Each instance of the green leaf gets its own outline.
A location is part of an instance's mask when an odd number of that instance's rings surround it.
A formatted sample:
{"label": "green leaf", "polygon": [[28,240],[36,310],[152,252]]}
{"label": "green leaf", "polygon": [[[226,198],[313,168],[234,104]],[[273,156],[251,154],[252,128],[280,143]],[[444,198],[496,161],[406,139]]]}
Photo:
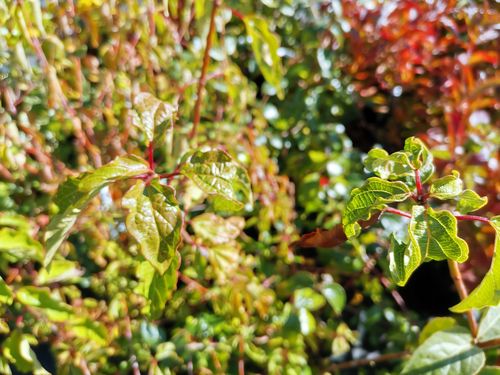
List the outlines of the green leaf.
{"label": "green leaf", "polygon": [[12,292],[10,288],[0,276],[0,304],[5,304],[10,305],[13,301],[13,297]]}
{"label": "green leaf", "polygon": [[419,246],[415,246],[412,242],[406,243],[400,243],[393,234],[391,236],[391,243],[389,253],[389,269],[395,283],[400,286],[404,286],[413,272],[418,268],[425,258],[425,254],[423,254]]}
{"label": "green leaf", "polygon": [[162,275],[167,271],[174,256],[177,248],[180,242],[180,232],[182,225],[182,213],[175,198],[173,189],[166,186],[159,185],[158,181],[153,181],[145,192],[145,181],[137,181],[137,183],[127,192],[123,198],[123,206],[129,210],[126,220],[126,225],[128,230],[138,243],[142,254],[151,265]]}
{"label": "green leaf", "polygon": [[489,308],[483,315],[479,325],[477,339],[480,342],[496,339],[500,338],[500,306],[494,306]]}
{"label": "green leaf", "polygon": [[488,197],[480,197],[476,192],[472,190],[467,189],[462,192],[458,198],[457,207],[457,211],[463,214],[466,214],[477,210],[481,208],[486,205],[488,201]]}
{"label": "green leaf", "polygon": [[472,344],[473,339],[469,332],[463,327],[455,327],[441,331],[436,332],[420,346],[415,351],[403,369],[402,374],[454,375],[473,375],[478,373],[485,363],[485,355],[483,351]]}
{"label": "green leaf", "polygon": [[479,374],[482,375],[500,375],[500,367],[496,366],[485,366],[480,372]]}
{"label": "green leaf", "polygon": [[409,236],[412,245],[419,248],[423,256],[427,259],[439,260],[450,259],[460,262],[467,260],[469,251],[467,242],[457,236],[457,220],[448,210],[436,211],[431,208],[415,205],[412,211],[412,219],[409,226]]}
{"label": "green leaf", "polygon": [[283,77],[283,70],[281,60],[278,54],[278,50],[280,46],[280,41],[278,36],[269,30],[269,21],[258,16],[245,16],[243,20],[249,37],[251,38],[251,46],[255,56],[256,61],[266,81],[274,87],[280,100],[284,98],[284,92],[281,86],[281,81]]}
{"label": "green leaf", "polygon": [[240,251],[239,245],[233,241],[227,243],[211,246],[207,248],[208,254],[208,258],[210,263],[213,267],[218,277],[221,281],[225,281],[227,277],[231,275],[236,270],[239,265]]}
{"label": "green leaf", "polygon": [[308,335],[312,333],[316,330],[316,321],[314,317],[309,310],[303,307],[301,308],[300,308],[298,312],[298,316],[300,324],[300,329],[302,334],[304,335]]}
{"label": "green leaf", "polygon": [[329,283],[322,287],[321,291],[323,295],[336,314],[340,314],[343,310],[345,306],[346,302],[346,294],[344,288],[340,284],[336,283]]}
{"label": "green leaf", "polygon": [[419,336],[418,341],[419,345],[421,345],[431,336],[436,332],[451,328],[457,325],[457,323],[455,319],[451,317],[437,317],[429,320],[422,330]]}
{"label": "green leaf", "polygon": [[178,271],[180,264],[180,255],[177,253],[174,257],[167,271],[162,275],[148,262],[141,262],[138,267],[137,271],[137,275],[139,279],[139,283],[136,291],[145,297],[149,302],[148,306],[143,311],[143,313],[149,314],[150,318],[155,319],[160,317],[164,309],[166,302],[171,296],[177,285]]}
{"label": "green leaf", "polygon": [[15,330],[5,341],[3,344],[3,353],[8,360],[15,365],[16,368],[22,372],[35,374],[36,375],[51,375],[40,364],[34,352],[31,348],[30,343],[27,336],[22,334],[19,330]]}
{"label": "green leaf", "polygon": [[421,182],[424,183],[429,180],[434,172],[433,158],[431,153],[423,142],[419,139],[415,137],[411,137],[406,139],[404,149],[409,155],[410,162],[414,169],[418,169],[420,174]]}
{"label": "green leaf", "polygon": [[173,134],[173,125],[172,121],[177,110],[178,109],[174,106],[158,99],[150,93],[144,92],[140,92],[134,99],[134,109],[132,112],[132,124],[145,132],[148,143],[156,139],[155,132],[161,136],[167,131]]}
{"label": "green leaf", "polygon": [[77,337],[86,341],[90,340],[100,346],[105,346],[108,342],[109,333],[104,325],[97,321],[96,321],[87,318],[83,319],[79,319],[74,322],[70,322],[70,331]]}
{"label": "green leaf", "polygon": [[478,309],[490,306],[496,306],[500,304],[500,216],[496,216],[490,219],[490,222],[496,232],[493,259],[489,270],[479,285],[470,293],[468,297],[463,300],[458,304],[449,309],[452,311],[459,313],[475,308]]}
{"label": "green leaf", "polygon": [[59,208],[58,214],[54,216],[49,224],[45,233],[46,248],[47,252],[44,261],[45,268],[49,265],[63,241],[67,238],[70,230],[75,223],[82,210],[86,207],[90,200],[96,196],[101,188],[113,182],[149,172],[149,168],[146,162],[142,159],[135,156],[126,156],[117,158],[110,163],[92,172],[88,172],[77,178],[70,178],[60,186],[54,200]]}
{"label": "green leaf", "polygon": [[443,200],[451,199],[456,197],[462,192],[463,188],[463,183],[457,171],[453,171],[452,174],[438,179],[431,184],[430,189],[430,197],[432,197]]}
{"label": "green leaf", "polygon": [[31,286],[27,286],[19,289],[16,294],[16,299],[23,304],[35,308],[39,309],[48,316],[49,319],[56,322],[64,322],[68,320],[73,316],[73,312],[71,306],[55,298],[50,294],[50,290],[45,288],[39,288]]}
{"label": "green leaf", "polygon": [[129,156],[118,157],[111,162],[92,172],[87,173],[80,179],[78,187],[79,191],[84,192],[91,192],[100,189],[113,182],[144,174],[150,171],[147,162],[143,159],[134,155],[127,155]]}
{"label": "green leaf", "polygon": [[206,193],[215,197],[214,202],[214,209],[222,211],[237,211],[242,209],[246,204],[252,204],[252,197],[250,180],[246,170],[233,161],[227,153],[219,150],[213,150],[211,151],[197,151],[187,156],[185,162],[180,169],[181,173],[192,180],[201,189]]}
{"label": "green leaf", "polygon": [[396,152],[389,155],[384,149],[376,148],[369,151],[367,156],[363,162],[367,170],[371,171],[381,178],[386,179],[393,180],[408,176],[414,176],[414,171],[411,166],[408,153],[404,152]]}
{"label": "green leaf", "polygon": [[204,213],[192,219],[191,224],[196,235],[201,238],[208,241],[213,244],[221,244],[226,243],[237,238],[243,229],[245,222],[242,217],[232,217],[225,219],[212,213]]}
{"label": "green leaf", "polygon": [[304,308],[310,311],[315,311],[319,309],[325,305],[325,298],[320,294],[315,291],[311,288],[301,288],[303,289],[298,289],[294,291],[294,303],[295,307],[299,308]]}
{"label": "green leaf", "polygon": [[43,247],[39,242],[35,240],[23,229],[15,229],[6,227],[0,229],[0,255],[10,262],[19,262],[17,261],[26,262],[32,260],[42,261],[43,253]]}
{"label": "green leaf", "polygon": [[383,209],[387,203],[404,201],[412,194],[407,185],[401,182],[394,182],[386,181],[377,177],[372,177],[367,180],[361,188],[356,188],[352,190],[350,198],[343,213],[342,222],[346,236],[349,238],[359,235],[361,228],[357,221],[362,220],[368,220],[371,216],[372,212]]}
{"label": "green leaf", "polygon": [[37,281],[39,285],[49,284],[51,283],[69,281],[69,280],[76,281],[83,274],[82,270],[78,268],[78,262],[69,261],[64,259],[55,259],[51,264],[50,268],[42,268],[38,274]]}

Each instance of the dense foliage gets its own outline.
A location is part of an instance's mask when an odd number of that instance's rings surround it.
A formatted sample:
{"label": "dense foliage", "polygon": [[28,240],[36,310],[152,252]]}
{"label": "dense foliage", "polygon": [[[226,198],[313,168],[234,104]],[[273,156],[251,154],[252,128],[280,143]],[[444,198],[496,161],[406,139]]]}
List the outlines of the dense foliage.
{"label": "dense foliage", "polygon": [[189,0],[147,1],[113,0],[0,0],[0,373],[114,374],[227,373],[309,374],[326,372],[476,374],[499,373],[500,271],[500,134],[498,124],[498,13],[488,2],[424,1]]}

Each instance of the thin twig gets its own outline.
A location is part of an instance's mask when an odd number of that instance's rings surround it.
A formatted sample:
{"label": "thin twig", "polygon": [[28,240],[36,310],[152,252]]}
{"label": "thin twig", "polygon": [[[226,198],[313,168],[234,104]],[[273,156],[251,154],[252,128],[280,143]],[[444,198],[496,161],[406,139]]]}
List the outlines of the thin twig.
{"label": "thin twig", "polygon": [[379,363],[394,360],[400,359],[410,354],[406,351],[401,352],[391,353],[381,355],[377,357],[370,359],[359,359],[345,362],[337,364],[333,364],[327,369],[330,371],[337,371],[345,369],[360,367],[370,365],[368,366],[373,366]]}
{"label": "thin twig", "polygon": [[464,221],[479,221],[487,223],[490,223],[490,221],[488,218],[474,215],[455,215],[455,217],[457,220]]}
{"label": "thin twig", "polygon": [[203,59],[203,63],[200,77],[197,92],[197,96],[194,109],[194,114],[193,125],[192,129],[190,133],[190,139],[195,137],[200,120],[201,116],[201,109],[203,90],[205,86],[206,82],[206,76],[208,68],[209,58],[209,53],[211,48],[213,36],[215,29],[215,17],[217,9],[220,4],[220,0],[214,0],[213,3],[211,14],[209,30],[207,36],[205,49]]}
{"label": "thin twig", "polygon": [[[464,284],[461,273],[458,266],[458,262],[448,259],[449,271],[461,300],[463,300],[468,297],[468,293]],[[466,313],[469,326],[471,333],[474,338],[477,336],[478,327],[475,319],[471,310],[468,310]]]}
{"label": "thin twig", "polygon": [[421,201],[423,200],[424,194],[423,188],[420,176],[420,173],[418,169],[417,169],[414,171],[415,175],[415,181],[417,193],[418,200]]}
{"label": "thin twig", "polygon": [[487,341],[475,343],[477,344],[475,345],[483,349],[488,349],[500,346],[500,339],[493,339]]}
{"label": "thin twig", "polygon": [[239,341],[239,351],[238,370],[238,375],[245,375],[244,353],[244,341],[242,336],[240,336]]}
{"label": "thin twig", "polygon": [[404,217],[411,218],[412,216],[410,213],[406,212],[396,209],[395,209],[391,207],[387,207],[382,211],[386,212],[391,213]]}

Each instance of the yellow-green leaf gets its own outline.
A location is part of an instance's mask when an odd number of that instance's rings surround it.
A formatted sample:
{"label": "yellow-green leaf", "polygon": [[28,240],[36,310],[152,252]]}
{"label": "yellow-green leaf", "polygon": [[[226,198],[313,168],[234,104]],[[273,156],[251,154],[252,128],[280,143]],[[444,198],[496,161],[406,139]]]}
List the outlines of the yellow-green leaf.
{"label": "yellow-green leaf", "polygon": [[172,188],[160,185],[157,181],[153,181],[146,190],[144,181],[139,181],[123,196],[123,206],[129,210],[126,220],[126,225],[128,230],[138,243],[142,254],[151,265],[162,275],[166,272],[170,265],[180,242],[180,232],[182,225],[182,213],[175,199],[174,192]]}
{"label": "yellow-green leaf", "polygon": [[454,198],[458,196],[462,192],[463,188],[463,183],[457,171],[453,171],[452,174],[438,179],[431,184],[430,189],[430,196],[438,199],[445,200]]}
{"label": "yellow-green leaf", "polygon": [[486,205],[488,201],[488,197],[480,197],[476,192],[472,190],[467,189],[462,192],[458,198],[457,207],[457,211],[463,214],[467,214],[467,213],[475,211],[481,208]]}
{"label": "yellow-green leaf", "polygon": [[483,351],[479,348],[473,345],[473,339],[468,330],[462,327],[454,327],[435,333],[416,349],[409,360],[403,368],[402,374],[462,375],[472,375],[477,374],[484,365],[486,357]]}
{"label": "yellow-green leaf", "polygon": [[155,137],[155,132],[162,135],[167,131],[173,132],[172,125],[172,121],[177,110],[175,106],[160,100],[151,94],[146,92],[140,92],[134,99],[134,109],[132,112],[132,124],[145,132],[148,142],[151,142]]}
{"label": "yellow-green leaf", "polygon": [[411,191],[407,185],[398,181],[394,182],[386,181],[377,177],[373,177],[368,179],[362,187],[353,189],[349,200],[343,213],[342,221],[345,233],[348,238],[358,235],[361,229],[360,225],[356,222],[360,220],[368,220],[373,212],[384,208],[387,203],[404,201],[411,195]]}
{"label": "yellow-green leaf", "polygon": [[478,309],[490,306],[496,306],[500,304],[500,216],[496,216],[490,219],[490,222],[496,232],[493,258],[490,268],[479,285],[471,292],[469,296],[453,307],[449,309],[454,312],[464,312],[471,309]]}
{"label": "yellow-green leaf", "polygon": [[177,252],[166,272],[162,275],[148,262],[141,262],[138,267],[137,271],[137,275],[139,279],[139,283],[136,291],[148,299],[149,302],[147,307],[142,311],[154,319],[159,318],[164,309],[166,302],[171,296],[177,285],[178,271],[180,264],[180,256]]}
{"label": "yellow-green leaf", "polygon": [[434,211],[431,207],[427,208],[417,205],[412,208],[412,218],[409,228],[409,235],[411,243],[420,249],[423,255],[427,259],[439,260],[450,259],[460,262],[467,260],[469,251],[467,242],[457,236],[457,219],[448,211]]}
{"label": "yellow-green leaf", "polygon": [[281,59],[278,54],[278,50],[280,46],[280,41],[278,36],[269,29],[269,21],[258,16],[252,16],[245,16],[243,20],[249,37],[251,38],[251,44],[257,64],[267,82],[275,88],[278,98],[283,99],[284,93],[281,83],[283,76],[283,69]]}
{"label": "yellow-green leaf", "polygon": [[197,151],[187,156],[181,168],[181,173],[191,179],[201,189],[206,193],[213,196],[214,208],[219,211],[236,211],[240,210],[247,204],[252,204],[252,195],[250,181],[249,177],[245,169],[238,164],[226,153],[220,150],[214,150],[210,151]]}

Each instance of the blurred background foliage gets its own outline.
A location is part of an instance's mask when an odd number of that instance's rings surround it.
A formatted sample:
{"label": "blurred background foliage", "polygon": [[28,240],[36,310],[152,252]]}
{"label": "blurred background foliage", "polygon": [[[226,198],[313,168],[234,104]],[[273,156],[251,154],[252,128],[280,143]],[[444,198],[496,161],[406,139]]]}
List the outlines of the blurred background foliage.
{"label": "blurred background foliage", "polygon": [[[365,179],[361,158],[374,144],[396,151],[408,135],[419,135],[432,149],[441,175],[457,169],[469,188],[490,198],[482,213],[500,214],[500,187],[498,101],[498,13],[488,1],[437,1],[201,0],[0,0],[0,275],[11,291],[0,292],[0,373],[116,374],[225,373],[310,374],[340,371],[337,363],[414,349],[423,326],[431,316],[448,315],[447,307],[458,301],[446,271],[438,263],[421,268],[406,287],[398,289],[384,275],[388,243],[376,231],[394,233],[397,222],[384,217],[377,229],[334,249],[296,249],[290,245],[304,233],[337,225],[350,190]],[[138,248],[124,229],[124,211],[118,202],[126,189],[118,184],[103,190],[85,211],[50,270],[41,267],[45,249],[41,236],[54,209],[51,197],[67,176],[98,167],[125,153],[145,154],[146,138],[131,125],[132,97],[143,90],[179,107],[172,144],[157,148],[155,158],[160,172],[170,172],[193,143],[225,149],[249,171],[256,204],[231,218],[215,212],[200,190],[183,178],[174,184],[186,216],[178,284],[155,321],[148,318],[149,309],[137,279]],[[467,222],[459,227],[474,251],[463,269],[467,285],[474,286],[490,265],[493,231]],[[189,136],[213,4],[216,30],[209,56],[206,89],[201,108],[201,122],[195,139]],[[343,371],[360,374],[398,372],[400,361]]]}

